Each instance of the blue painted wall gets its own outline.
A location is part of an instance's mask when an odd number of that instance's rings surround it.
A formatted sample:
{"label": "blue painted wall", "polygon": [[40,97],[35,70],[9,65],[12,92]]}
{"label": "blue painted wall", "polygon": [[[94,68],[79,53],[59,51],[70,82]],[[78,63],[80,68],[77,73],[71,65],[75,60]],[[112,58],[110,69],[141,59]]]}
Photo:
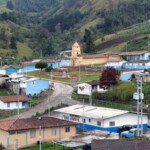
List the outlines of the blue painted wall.
{"label": "blue painted wall", "polygon": [[11,72],[16,72],[17,74],[18,69],[12,66],[8,68],[6,68],[6,74],[13,73]]}
{"label": "blue painted wall", "polygon": [[[16,68],[12,66],[6,69],[6,74],[12,73],[13,72],[20,73],[32,71],[35,71],[36,69],[34,64],[30,65],[28,65],[18,68]],[[70,65],[71,64],[71,60],[67,59],[69,60],[64,60],[53,62],[48,62],[48,64],[47,62],[48,66],[53,66],[51,67],[56,68]]]}
{"label": "blue painted wall", "polygon": [[125,64],[123,65],[123,69],[150,69],[150,66],[145,64],[139,65],[134,66],[136,65],[134,64],[131,65]]}
{"label": "blue painted wall", "polygon": [[49,88],[49,81],[48,80],[38,79],[39,80],[30,81],[26,82],[26,87],[27,85],[26,90],[26,95],[28,96],[29,95],[33,96],[34,94],[38,94],[44,90],[48,90]]}
{"label": "blue painted wall", "polygon": [[[117,132],[117,131],[119,127],[112,127],[104,128],[97,126],[86,124],[83,125],[81,122],[77,127],[77,128],[87,130],[85,131],[97,130],[106,131],[113,132]],[[143,129],[147,130],[148,129],[148,125],[147,124],[143,124]]]}
{"label": "blue painted wall", "polygon": [[131,78],[132,74],[134,74],[134,72],[129,72],[127,73],[121,73],[120,78],[121,81],[129,81]]}
{"label": "blue painted wall", "polygon": [[25,72],[34,71],[36,69],[35,66],[36,65],[28,65],[23,67],[22,67],[17,71],[20,72]]}
{"label": "blue painted wall", "polygon": [[53,66],[51,67],[56,68],[60,67],[60,61],[55,61],[57,62],[50,62],[46,63],[49,65],[47,66]]}

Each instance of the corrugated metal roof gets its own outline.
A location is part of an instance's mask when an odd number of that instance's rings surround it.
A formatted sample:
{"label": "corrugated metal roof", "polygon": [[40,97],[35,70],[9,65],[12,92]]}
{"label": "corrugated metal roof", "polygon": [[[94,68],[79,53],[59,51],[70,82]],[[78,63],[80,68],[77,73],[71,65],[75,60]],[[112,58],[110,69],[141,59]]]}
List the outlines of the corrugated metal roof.
{"label": "corrugated metal roof", "polygon": [[72,106],[63,108],[55,110],[56,111],[62,113],[70,114],[79,116],[83,116],[84,114],[84,117],[90,118],[101,119],[105,119],[113,117],[120,115],[122,115],[128,113],[129,113],[129,111],[114,109],[102,107],[90,106],[84,105],[84,107],[83,109],[83,105],[74,105]]}

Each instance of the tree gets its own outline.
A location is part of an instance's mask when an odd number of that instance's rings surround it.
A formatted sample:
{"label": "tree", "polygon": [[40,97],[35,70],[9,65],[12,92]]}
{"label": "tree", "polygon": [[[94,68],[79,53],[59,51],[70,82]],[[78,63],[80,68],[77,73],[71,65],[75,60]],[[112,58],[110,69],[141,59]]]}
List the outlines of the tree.
{"label": "tree", "polygon": [[10,42],[10,48],[13,49],[17,49],[16,40],[14,37],[11,37]]}
{"label": "tree", "polygon": [[43,69],[47,67],[48,66],[46,62],[38,62],[40,63],[36,63],[35,68],[43,70],[41,69]]}
{"label": "tree", "polygon": [[92,34],[90,30],[86,29],[85,32],[83,39],[83,41],[85,44],[85,52],[88,53],[93,53],[93,51],[95,51],[94,39],[93,38]]}
{"label": "tree", "polygon": [[8,41],[8,38],[6,34],[6,29],[4,28],[3,27],[0,31],[0,40],[2,40],[6,42]]}
{"label": "tree", "polygon": [[100,79],[100,87],[105,88],[103,89],[107,89],[114,85],[116,85],[120,82],[119,81],[120,72],[113,68],[109,68],[105,69],[102,73],[102,75]]}
{"label": "tree", "polygon": [[51,66],[47,66],[49,67],[46,67],[45,71],[50,73],[48,74],[50,75],[51,70],[52,72],[53,67]]}
{"label": "tree", "polygon": [[6,7],[11,10],[15,9],[14,8],[14,6],[12,2],[12,1],[9,0],[7,3]]}

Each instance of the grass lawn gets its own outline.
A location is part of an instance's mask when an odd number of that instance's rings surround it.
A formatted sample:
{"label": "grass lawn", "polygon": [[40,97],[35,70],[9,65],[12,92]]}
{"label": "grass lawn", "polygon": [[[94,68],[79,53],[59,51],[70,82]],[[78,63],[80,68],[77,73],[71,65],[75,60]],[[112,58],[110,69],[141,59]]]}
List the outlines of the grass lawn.
{"label": "grass lawn", "polygon": [[[45,150],[54,150],[54,144],[52,143],[43,143],[42,146],[42,148],[40,149]],[[68,150],[72,150],[72,148],[70,148],[64,147],[64,149],[63,148],[63,146],[57,145],[55,145],[55,150]],[[22,150],[38,150],[39,148],[39,146],[37,145],[29,147],[25,148],[20,149]]]}
{"label": "grass lawn", "polygon": [[94,80],[98,80],[100,77],[100,73],[99,75],[95,75],[89,76],[81,75],[80,82],[79,80],[80,83],[89,81]]}
{"label": "grass lawn", "polygon": [[99,100],[95,102],[94,101],[94,106],[103,107],[105,107],[115,109],[126,110],[130,111],[134,109],[133,108],[131,105],[127,105],[113,102],[106,101],[106,102]]}
{"label": "grass lawn", "polygon": [[[100,72],[95,72],[85,71],[81,71],[80,74],[80,83],[83,82],[94,80],[98,80],[101,74]],[[39,77],[47,79],[51,79],[51,76],[47,75],[49,74],[45,72],[41,72],[41,74],[38,72],[28,72],[27,75],[32,76]],[[56,78],[52,80],[60,81],[68,83],[71,83],[72,81],[72,79],[70,78],[66,79],[68,78],[63,78],[59,77],[61,78]],[[77,71],[72,71],[68,73],[67,74],[71,76],[76,75],[78,76],[79,72]],[[58,75],[59,73],[59,75],[63,73],[57,72],[52,72],[55,74],[52,74],[56,76],[56,74]],[[90,74],[88,75],[90,76],[86,75],[83,74],[85,74]],[[89,75],[91,74],[93,74],[93,75]]]}

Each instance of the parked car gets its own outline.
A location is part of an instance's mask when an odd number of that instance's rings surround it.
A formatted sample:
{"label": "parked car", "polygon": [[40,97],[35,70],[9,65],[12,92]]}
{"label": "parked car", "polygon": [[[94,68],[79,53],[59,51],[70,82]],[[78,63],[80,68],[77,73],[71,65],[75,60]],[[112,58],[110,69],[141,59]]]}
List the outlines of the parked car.
{"label": "parked car", "polygon": [[129,131],[125,131],[121,132],[120,136],[123,138],[128,138],[135,137],[137,132],[137,129],[135,128],[131,129]]}
{"label": "parked car", "polygon": [[129,131],[131,129],[136,127],[132,125],[125,125],[123,126],[119,128],[118,127],[117,134],[118,132],[120,136],[121,132],[125,131]]}

